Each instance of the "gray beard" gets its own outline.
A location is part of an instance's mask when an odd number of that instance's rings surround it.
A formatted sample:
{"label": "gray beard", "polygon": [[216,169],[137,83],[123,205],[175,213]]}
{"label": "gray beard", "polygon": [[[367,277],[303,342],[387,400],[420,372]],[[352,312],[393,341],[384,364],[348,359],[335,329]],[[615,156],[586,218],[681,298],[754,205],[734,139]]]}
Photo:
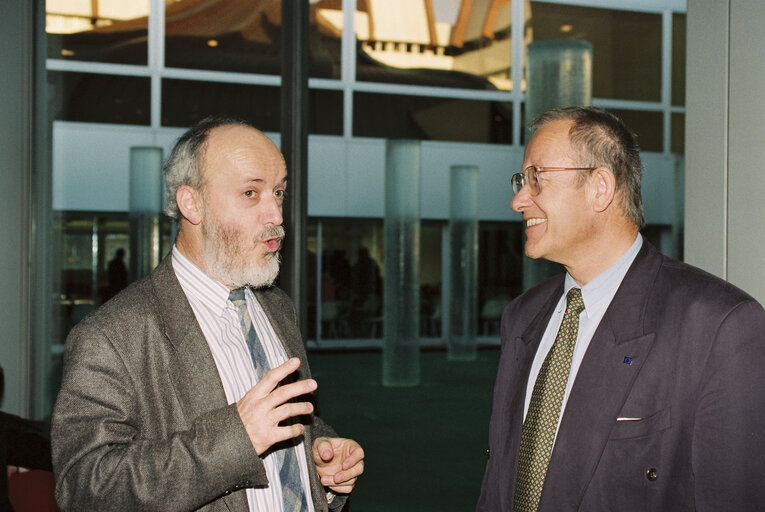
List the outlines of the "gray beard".
{"label": "gray beard", "polygon": [[[258,288],[265,288],[271,286],[277,278],[280,268],[280,252],[268,253],[262,263],[254,263],[242,257],[248,243],[240,233],[225,228],[218,223],[216,218],[211,218],[209,222],[205,219],[202,226],[204,242],[201,257],[206,272],[227,286],[233,288],[247,287]],[[284,237],[284,227],[276,226],[267,230],[258,237],[252,240],[251,245],[255,246],[268,238],[275,236]]]}

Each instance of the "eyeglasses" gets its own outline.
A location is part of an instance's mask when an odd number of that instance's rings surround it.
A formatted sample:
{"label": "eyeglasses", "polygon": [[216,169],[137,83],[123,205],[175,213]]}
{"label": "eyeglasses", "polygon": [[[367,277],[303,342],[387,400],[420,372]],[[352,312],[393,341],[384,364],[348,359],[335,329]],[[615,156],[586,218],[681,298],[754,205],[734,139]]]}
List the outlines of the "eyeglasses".
{"label": "eyeglasses", "polygon": [[537,174],[549,171],[592,171],[598,167],[579,167],[575,168],[569,167],[549,167],[529,166],[520,173],[515,173],[511,178],[512,187],[515,194],[519,193],[523,186],[528,185],[532,196],[537,196],[540,192],[540,186]]}

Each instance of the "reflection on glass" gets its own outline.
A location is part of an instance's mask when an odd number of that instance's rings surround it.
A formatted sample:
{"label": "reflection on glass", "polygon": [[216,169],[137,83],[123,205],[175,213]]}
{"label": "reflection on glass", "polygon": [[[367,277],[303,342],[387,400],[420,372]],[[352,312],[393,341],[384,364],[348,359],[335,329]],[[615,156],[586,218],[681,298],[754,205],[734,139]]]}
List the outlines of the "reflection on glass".
{"label": "reflection on glass", "polygon": [[162,126],[188,127],[210,115],[226,115],[244,119],[263,131],[280,132],[280,111],[281,93],[279,87],[230,83],[207,82],[171,79],[165,79],[162,83]]}
{"label": "reflection on glass", "polygon": [[[165,45],[165,59],[167,67],[173,67],[280,75],[281,68],[281,0],[176,0],[166,2],[165,23],[166,36]],[[340,49],[341,25],[330,30],[317,22],[318,12],[327,7],[339,7],[340,1],[311,2],[309,16],[310,76],[322,78],[340,78]]]}
{"label": "reflection on glass", "polygon": [[[309,219],[307,242],[308,249],[309,315],[308,339],[317,340],[317,303],[321,305],[320,320],[322,326],[320,340],[337,339],[382,339],[383,220],[379,219],[325,219]],[[422,337],[441,338],[442,310],[441,282],[442,278],[441,258],[443,221],[430,221],[421,222],[420,251],[421,255],[420,332]],[[321,271],[316,270],[320,260]]]}
{"label": "reflection on glass", "polygon": [[47,57],[52,58],[131,64],[147,64],[147,47],[149,0],[46,0]]}
{"label": "reflection on glass", "polygon": [[[54,291],[57,300],[55,306],[58,316],[54,329],[54,342],[63,343],[70,329],[89,312],[113,296],[129,283],[127,272],[131,259],[129,235],[129,217],[128,213],[82,212],[59,211],[55,213],[54,226],[54,240],[58,241],[54,265],[58,274]],[[171,245],[171,221],[163,216],[160,220],[160,254],[164,256],[169,252]]]}
{"label": "reflection on glass", "polygon": [[354,135],[364,137],[397,138],[485,143],[511,144],[512,107],[510,103],[430,97],[366,93],[355,93],[354,98],[354,120],[353,131]]}
{"label": "reflection on glass", "polygon": [[591,42],[593,46],[593,97],[600,98],[651,101],[661,101],[661,54],[662,32],[661,15],[629,11],[563,5],[559,3],[532,1],[530,5],[530,18],[528,22],[533,34],[533,41],[561,39],[571,39]]}
{"label": "reflection on glass", "polygon": [[636,134],[641,151],[663,152],[663,116],[662,112],[641,111],[608,109],[614,114],[623,120],[627,126],[631,128]]}
{"label": "reflection on glass", "polygon": [[499,328],[502,311],[507,304],[522,292],[522,274],[523,268],[522,259],[524,228],[521,222],[505,223],[481,222],[479,226],[478,287],[478,332],[479,336],[499,336]]}
{"label": "reflection on glass", "polygon": [[672,105],[685,106],[685,80],[686,58],[686,14],[682,13],[673,13],[672,19],[673,23],[672,30]]}
{"label": "reflection on glass", "polygon": [[53,114],[55,120],[139,125],[150,125],[150,78],[139,77],[68,72],[48,72],[48,78],[54,89],[54,100]]}
{"label": "reflection on glass", "polygon": [[[512,86],[510,78],[510,58],[511,0],[475,0],[458,2],[453,0],[359,0],[354,18],[355,34],[357,42],[357,80],[478,89],[510,90]],[[336,30],[342,27],[342,12],[327,8],[317,10],[317,22],[327,30]]]}

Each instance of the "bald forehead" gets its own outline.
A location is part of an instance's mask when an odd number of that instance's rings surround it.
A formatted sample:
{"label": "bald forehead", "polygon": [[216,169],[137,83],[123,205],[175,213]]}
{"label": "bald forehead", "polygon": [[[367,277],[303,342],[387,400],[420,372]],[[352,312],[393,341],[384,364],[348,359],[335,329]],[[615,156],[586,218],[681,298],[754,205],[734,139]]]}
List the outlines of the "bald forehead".
{"label": "bald forehead", "polygon": [[264,134],[257,129],[244,125],[227,125],[213,128],[209,133],[202,158],[203,162],[203,180],[209,178],[208,173],[214,169],[218,170],[222,162],[245,164],[253,168],[284,169],[285,165],[284,159],[281,153],[274,143]]}
{"label": "bald forehead", "polygon": [[224,125],[212,129],[209,133],[207,143],[207,149],[214,148],[249,148],[259,151],[280,153],[275,144],[264,134],[258,130],[252,127],[244,125]]}

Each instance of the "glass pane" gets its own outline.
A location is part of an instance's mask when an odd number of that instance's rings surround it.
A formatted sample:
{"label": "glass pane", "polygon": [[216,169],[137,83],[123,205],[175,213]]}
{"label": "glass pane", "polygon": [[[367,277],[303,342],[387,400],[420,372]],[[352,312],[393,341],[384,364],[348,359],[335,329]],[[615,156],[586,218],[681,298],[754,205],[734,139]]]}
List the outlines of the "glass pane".
{"label": "glass pane", "polygon": [[309,89],[309,134],[334,135],[343,135],[343,95],[342,91],[315,89]]}
{"label": "glass pane", "polygon": [[[321,339],[358,338],[380,338],[382,334],[383,221],[375,219],[322,219],[321,258],[320,297]],[[315,261],[318,244],[314,240],[313,249]]]}
{"label": "glass pane", "polygon": [[662,30],[661,15],[628,11],[572,6],[546,2],[532,1],[530,5],[531,15],[527,22],[531,28],[531,40],[536,41],[559,39],[571,39],[589,41],[593,46],[593,97],[601,98],[652,101],[661,101],[661,57]]}
{"label": "glass pane", "polygon": [[187,127],[210,115],[227,115],[245,119],[263,131],[280,132],[280,89],[277,87],[230,83],[191,81],[185,80],[167,79],[162,81],[162,126]]}
{"label": "glass pane", "polygon": [[[280,117],[281,91],[278,87],[243,84],[166,79],[163,83],[162,92],[162,125],[184,127],[189,126],[209,115],[228,115],[245,119],[261,130],[276,132],[280,131]],[[342,91],[311,89],[309,93],[309,134],[342,135],[343,127],[343,95]]]}
{"label": "glass pane", "polygon": [[70,72],[53,72],[48,72],[49,82],[54,90],[54,120],[141,125],[150,125],[150,78]]}
{"label": "glass pane", "polygon": [[673,13],[673,19],[672,46],[672,105],[685,106],[685,80],[686,58],[686,14]]}
{"label": "glass pane", "polygon": [[641,151],[663,152],[663,125],[661,112],[624,110],[608,109],[614,114],[622,119],[636,134]]}
{"label": "glass pane", "polygon": [[670,152],[678,154],[684,154],[685,120],[685,114],[677,113],[673,113],[671,116],[671,147]]}
{"label": "glass pane", "polygon": [[522,260],[523,234],[524,229],[522,223],[517,222],[509,223],[480,222],[479,227],[479,263],[478,292],[479,307],[478,332],[479,336],[498,336],[501,313],[506,305],[523,291],[522,282],[523,264]]}
{"label": "glass pane", "polygon": [[[88,314],[129,284],[130,245],[129,240],[129,213],[54,211],[53,216],[53,268],[54,272],[52,338],[55,355],[50,379],[51,397],[55,397],[60,385],[63,345],[71,328]],[[166,254],[170,248],[171,223],[164,217],[161,223],[161,253]]]}
{"label": "glass pane", "polygon": [[[227,0],[166,0],[166,21],[165,60],[168,67],[242,72],[275,75],[281,74],[281,1],[265,0],[233,1]],[[342,15],[340,0],[326,1],[311,2],[309,18],[310,76],[322,78],[340,78]]]}
{"label": "glass pane", "polygon": [[453,0],[368,0],[358,3],[355,15],[355,35],[357,42],[357,80],[460,88],[510,90],[510,48],[511,2],[457,2]]}
{"label": "glass pane", "polygon": [[511,129],[512,107],[510,103],[412,96],[365,93],[355,93],[354,98],[354,119],[353,132],[355,136],[389,138],[412,138],[410,139],[510,144],[512,139]]}
{"label": "glass pane", "polygon": [[147,64],[147,48],[149,0],[46,0],[47,57],[51,58],[131,64]]}
{"label": "glass pane", "polygon": [[441,337],[442,307],[442,236],[445,223],[440,221],[421,221],[420,236],[421,267],[420,272],[421,285],[420,294],[420,323],[421,337]]}

